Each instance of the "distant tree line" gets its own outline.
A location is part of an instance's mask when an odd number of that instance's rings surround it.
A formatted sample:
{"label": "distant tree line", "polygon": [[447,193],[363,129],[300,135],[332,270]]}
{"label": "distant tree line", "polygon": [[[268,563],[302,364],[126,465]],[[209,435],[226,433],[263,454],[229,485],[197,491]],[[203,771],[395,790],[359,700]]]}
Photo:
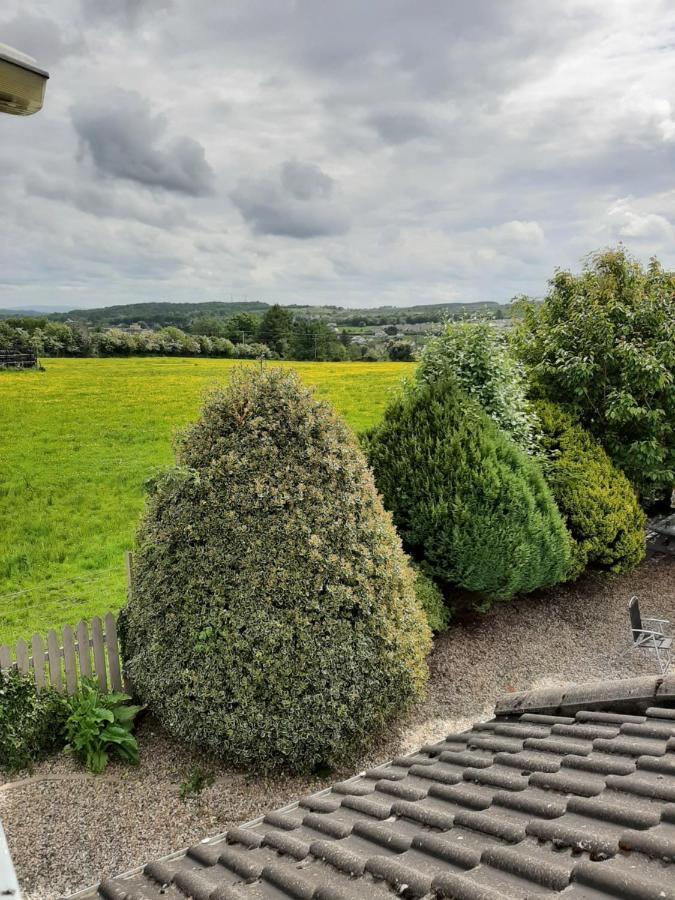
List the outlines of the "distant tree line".
{"label": "distant tree line", "polygon": [[44,357],[97,357],[143,355],[182,356],[202,356],[249,359],[262,357],[306,361],[379,360],[387,358],[402,361],[414,359],[414,346],[408,341],[392,338],[379,348],[352,343],[352,336],[345,331],[339,332],[324,321],[295,315],[289,308],[273,305],[261,315],[250,312],[240,312],[226,320],[207,312],[193,318],[185,330],[172,325],[154,329],[141,320],[126,328],[92,328],[83,322],[73,321],[62,322],[40,317],[20,317],[0,320],[0,349],[31,350]]}
{"label": "distant tree line", "polygon": [[[186,332],[191,332],[193,322],[204,317],[218,320],[223,323],[240,313],[250,313],[260,318],[271,308],[269,303],[259,301],[201,302],[145,302],[90,309],[75,309],[61,313],[49,313],[39,317],[52,321],[70,324],[77,322],[95,330],[117,327],[124,328],[139,322],[144,323],[148,329],[156,330],[169,326],[177,327]],[[471,303],[448,303],[402,307],[387,306],[362,309],[350,309],[333,305],[312,306],[299,304],[290,304],[283,307],[296,317],[322,320],[340,327],[383,327],[387,325],[420,324],[470,316],[501,318],[508,314],[509,307],[500,307],[496,302],[475,302]],[[0,319],[12,317],[16,314],[0,311]]]}

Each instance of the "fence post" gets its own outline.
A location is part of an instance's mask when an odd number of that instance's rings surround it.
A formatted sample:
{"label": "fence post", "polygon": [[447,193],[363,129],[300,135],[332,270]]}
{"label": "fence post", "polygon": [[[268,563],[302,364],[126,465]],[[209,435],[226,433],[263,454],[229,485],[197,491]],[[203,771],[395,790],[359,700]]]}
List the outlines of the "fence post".
{"label": "fence post", "polygon": [[65,679],[68,695],[74,695],[77,691],[77,675],[75,657],[75,651],[73,631],[70,626],[63,627],[63,640],[64,662]]}
{"label": "fence post", "polygon": [[61,663],[61,657],[59,644],[56,633],[52,628],[48,633],[47,641],[49,668],[51,686],[58,692],[62,692]]}
{"label": "fence post", "polygon": [[19,639],[16,644],[15,648],[17,668],[20,673],[24,675],[29,675],[29,660],[27,646],[23,639]]}
{"label": "fence post", "polygon": [[131,601],[133,589],[133,555],[132,551],[125,551],[125,564],[127,579],[127,595],[128,601]]}
{"label": "fence post", "polygon": [[45,657],[41,638],[36,633],[32,638],[31,642],[35,682],[38,690],[44,689],[46,685],[45,672]]}
{"label": "fence post", "polygon": [[80,673],[81,677],[85,677],[90,678],[92,674],[89,638],[87,623],[81,619],[76,627]]}
{"label": "fence post", "polygon": [[113,691],[122,691],[123,687],[120,666],[120,659],[116,628],[115,616],[109,611],[104,618],[105,634],[105,641],[108,659],[108,666],[110,678],[110,685]]}
{"label": "fence post", "polygon": [[102,622],[99,616],[92,619],[92,635],[94,666],[95,671],[101,691],[107,692],[107,684],[103,630]]}

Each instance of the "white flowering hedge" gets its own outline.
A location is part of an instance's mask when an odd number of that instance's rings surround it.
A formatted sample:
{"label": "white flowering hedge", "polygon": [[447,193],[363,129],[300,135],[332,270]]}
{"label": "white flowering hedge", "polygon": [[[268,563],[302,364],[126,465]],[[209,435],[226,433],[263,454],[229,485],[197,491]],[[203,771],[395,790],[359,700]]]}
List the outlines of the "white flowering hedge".
{"label": "white flowering hedge", "polygon": [[537,417],[526,395],[527,387],[523,366],[510,355],[505,337],[489,325],[482,323],[449,323],[441,334],[431,340],[424,348],[415,374],[419,382],[436,381],[449,374],[456,380],[464,392],[477,402],[500,429],[504,431],[521,449],[531,455],[537,455],[539,444],[539,429]]}

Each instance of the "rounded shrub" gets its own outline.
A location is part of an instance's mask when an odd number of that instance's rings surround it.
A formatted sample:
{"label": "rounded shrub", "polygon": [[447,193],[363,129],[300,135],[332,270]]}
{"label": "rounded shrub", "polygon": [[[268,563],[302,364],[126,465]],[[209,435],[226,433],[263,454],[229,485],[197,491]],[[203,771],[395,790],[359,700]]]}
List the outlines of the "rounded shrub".
{"label": "rounded shrub", "polygon": [[424,613],[431,631],[438,634],[447,630],[451,617],[451,611],[445,603],[443,595],[433,579],[426,575],[418,566],[414,566],[415,576],[415,591],[418,602]]}
{"label": "rounded shrub", "polygon": [[483,411],[462,392],[452,378],[444,377],[411,387],[388,407],[382,421],[368,436],[366,442],[377,485],[410,553],[443,585],[457,585],[477,595],[476,606],[486,610],[492,602],[564,580],[570,570],[570,538],[539,468],[500,431]]}
{"label": "rounded shrub", "polygon": [[242,767],[264,771],[282,768],[305,772],[341,761],[366,744],[376,731],[422,693],[427,675],[426,659],[431,635],[415,598],[412,573],[389,515],[384,511],[364,457],[352,433],[327,404],[318,402],[290,371],[275,368],[264,371],[236,370],[228,386],[209,397],[199,421],[184,434],[177,447],[177,465],[155,482],[139,532],[132,596],[120,619],[125,666],[136,693],[172,734]]}
{"label": "rounded shrub", "polygon": [[35,762],[51,754],[62,750],[66,742],[65,727],[69,712],[67,701],[62,695],[51,689],[38,690],[34,682],[20,673],[0,670],[0,769],[10,772],[28,768]]}
{"label": "rounded shrub", "polygon": [[641,562],[645,554],[645,518],[628,478],[615,467],[602,447],[560,407],[541,400],[535,406],[541,427],[543,448],[549,458],[545,470],[548,483],[573,539],[573,578],[587,567],[619,573],[630,571]]}

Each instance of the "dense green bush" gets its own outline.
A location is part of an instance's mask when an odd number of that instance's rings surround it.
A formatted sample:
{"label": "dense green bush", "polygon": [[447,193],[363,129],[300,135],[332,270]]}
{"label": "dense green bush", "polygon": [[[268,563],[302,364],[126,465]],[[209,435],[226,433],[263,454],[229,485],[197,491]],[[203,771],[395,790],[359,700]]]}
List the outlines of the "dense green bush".
{"label": "dense green bush", "polygon": [[397,340],[389,343],[387,347],[387,352],[390,360],[397,362],[409,362],[415,360],[415,346],[410,340]]}
{"label": "dense green bush", "polygon": [[579,422],[599,440],[615,463],[626,474],[646,501],[669,493],[675,479],[675,273],[664,272],[654,259],[646,271],[621,248],[593,255],[580,275],[559,270],[551,281],[550,290],[543,304],[526,306],[524,322],[517,331],[515,345],[530,374],[537,395],[568,406]]}
{"label": "dense green bush", "polygon": [[137,693],[170,732],[237,765],[253,769],[313,770],[319,764],[334,764],[367,743],[375,731],[422,693],[431,636],[414,594],[413,576],[390,518],[381,505],[363,454],[351,432],[328,405],[316,401],[291,371],[275,369],[260,372],[236,370],[227,388],[210,397],[197,424],[184,435],[177,448],[178,465],[156,480],[139,533],[132,598],[119,620],[126,670]]}
{"label": "dense green bush", "polygon": [[477,605],[486,609],[492,602],[563,580],[570,570],[570,539],[541,472],[448,377],[414,386],[388,407],[382,421],[367,437],[369,458],[386,507],[391,510],[407,549],[444,585],[456,585],[478,594]]}
{"label": "dense green bush", "polygon": [[541,400],[535,407],[542,428],[542,445],[548,457],[545,470],[548,483],[573,539],[573,575],[578,575],[588,566],[617,573],[630,571],[643,559],[645,551],[645,518],[630,482],[613,464],[601,446],[560,407]]}
{"label": "dense green bush", "polygon": [[523,450],[529,454],[537,454],[539,445],[538,440],[537,419],[526,396],[527,386],[522,365],[511,356],[505,336],[486,323],[448,323],[441,334],[431,340],[424,348],[416,372],[416,379],[421,382],[433,381],[445,376],[453,376],[464,392],[477,402],[494,422]]}
{"label": "dense green bush", "polygon": [[0,671],[0,768],[10,772],[29,767],[32,763],[62,749],[65,744],[65,724],[68,714],[67,702],[59,693],[48,689],[38,692],[34,682],[16,672]]}
{"label": "dense green bush", "polygon": [[434,581],[417,566],[413,566],[415,573],[415,591],[419,605],[425,613],[429,627],[435,633],[441,633],[447,630],[451,617],[451,612],[445,601],[442,593]]}

